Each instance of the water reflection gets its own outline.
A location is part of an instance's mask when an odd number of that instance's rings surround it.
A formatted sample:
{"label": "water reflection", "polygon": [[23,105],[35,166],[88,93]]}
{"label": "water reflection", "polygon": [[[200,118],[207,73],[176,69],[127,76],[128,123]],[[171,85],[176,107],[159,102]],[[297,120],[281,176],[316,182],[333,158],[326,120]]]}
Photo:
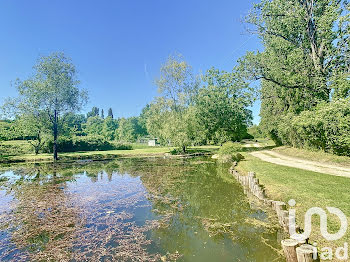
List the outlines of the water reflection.
{"label": "water reflection", "polygon": [[170,261],[282,261],[278,253],[273,249],[277,247],[276,229],[271,226],[265,213],[258,209],[252,209],[238,184],[229,175],[226,167],[205,159],[187,160],[140,159],[125,159],[119,161],[59,166],[43,165],[27,166],[3,172],[1,176],[2,196],[7,192],[7,198],[1,196],[0,223],[1,227],[0,246],[0,259],[6,261],[48,260],[61,261]]}

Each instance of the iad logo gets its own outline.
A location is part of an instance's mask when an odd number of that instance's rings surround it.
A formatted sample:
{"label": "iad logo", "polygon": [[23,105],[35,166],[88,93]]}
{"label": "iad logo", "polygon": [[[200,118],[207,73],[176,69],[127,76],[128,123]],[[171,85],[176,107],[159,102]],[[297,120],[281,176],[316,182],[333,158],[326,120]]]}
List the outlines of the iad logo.
{"label": "iad logo", "polygon": [[[338,232],[333,234],[329,233],[327,227],[327,214],[325,210],[321,208],[317,207],[313,207],[308,210],[305,215],[304,226],[304,232],[301,234],[296,232],[296,213],[295,209],[289,209],[289,231],[291,238],[302,241],[309,238],[312,230],[312,216],[317,214],[320,218],[320,230],[322,235],[325,239],[329,241],[333,241],[341,239],[346,233],[348,225],[348,221],[346,216],[340,209],[333,207],[326,207],[327,211],[331,214],[336,215],[339,219],[341,224]],[[348,260],[348,243],[344,243],[344,247],[337,248],[335,252],[335,256],[340,260]],[[320,257],[325,260],[333,260],[333,252],[332,248],[325,247],[321,248],[321,252]],[[288,203],[292,207],[294,207],[296,203],[292,198]],[[313,258],[317,260],[317,250],[315,246],[314,254]]]}
{"label": "iad logo", "polygon": [[[347,231],[348,223],[347,218],[343,212],[339,209],[334,207],[327,207],[328,212],[337,216],[340,220],[341,224],[340,228],[338,232],[333,234],[328,233],[327,224],[327,213],[321,208],[317,207],[313,207],[308,210],[305,215],[304,226],[304,233],[300,234],[296,232],[296,213],[295,209],[289,209],[289,233],[293,239],[302,240],[309,238],[312,230],[312,216],[317,214],[320,218],[320,230],[322,235],[326,240],[331,241],[337,240],[343,237]],[[287,203],[292,207],[294,207],[296,203],[293,199]]]}

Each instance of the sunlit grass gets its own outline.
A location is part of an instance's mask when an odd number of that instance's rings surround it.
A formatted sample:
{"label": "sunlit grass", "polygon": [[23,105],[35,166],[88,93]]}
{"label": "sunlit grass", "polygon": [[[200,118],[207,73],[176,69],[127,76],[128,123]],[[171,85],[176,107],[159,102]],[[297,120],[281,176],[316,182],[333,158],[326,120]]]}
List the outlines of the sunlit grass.
{"label": "sunlit grass", "polygon": [[[237,168],[241,173],[245,173],[249,171],[255,171],[261,183],[265,187],[267,194],[270,199],[283,201],[287,203],[291,199],[295,199],[297,203],[297,223],[303,226],[304,215],[307,210],[312,207],[320,207],[326,210],[326,207],[335,207],[341,209],[350,218],[350,193],[349,195],[350,182],[349,178],[335,176],[313,172],[300,169],[277,165],[263,161],[248,154],[245,154],[246,159],[238,164]],[[319,230],[319,218],[315,216],[313,221],[314,225],[311,240],[319,243],[319,246],[328,246],[332,247],[339,246],[350,240],[350,234],[349,230],[346,236],[339,240],[328,243],[322,237]],[[336,217],[328,216],[329,224],[328,222],[329,232],[337,232],[339,228],[339,221]]]}
{"label": "sunlit grass", "polygon": [[[59,158],[63,161],[81,159],[110,159],[118,157],[146,156],[155,156],[162,155],[169,152],[175,148],[173,147],[146,147],[137,147],[131,150],[119,150],[97,151],[86,151],[63,153],[59,153]],[[48,161],[52,161],[52,154],[41,154],[37,155],[33,154],[22,154],[24,155],[10,156],[0,157],[0,162],[24,162],[26,161],[31,162]],[[207,151],[208,152],[215,151],[220,147],[216,146],[199,146],[197,147],[191,147],[188,149],[188,153]]]}

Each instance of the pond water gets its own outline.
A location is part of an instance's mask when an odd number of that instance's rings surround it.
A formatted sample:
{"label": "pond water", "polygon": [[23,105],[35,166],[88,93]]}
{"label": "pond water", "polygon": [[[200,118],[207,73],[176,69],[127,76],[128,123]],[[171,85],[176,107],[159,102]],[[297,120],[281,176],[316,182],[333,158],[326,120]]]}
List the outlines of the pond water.
{"label": "pond water", "polygon": [[189,160],[169,160],[157,158],[147,159],[127,159],[110,162],[88,163],[77,163],[63,166],[39,165],[5,168],[0,171],[0,261],[202,261],[284,261],[279,253],[278,234],[277,229],[271,225],[268,215],[258,207],[252,207],[239,184],[229,175],[228,166],[222,165],[205,158],[200,158]]}

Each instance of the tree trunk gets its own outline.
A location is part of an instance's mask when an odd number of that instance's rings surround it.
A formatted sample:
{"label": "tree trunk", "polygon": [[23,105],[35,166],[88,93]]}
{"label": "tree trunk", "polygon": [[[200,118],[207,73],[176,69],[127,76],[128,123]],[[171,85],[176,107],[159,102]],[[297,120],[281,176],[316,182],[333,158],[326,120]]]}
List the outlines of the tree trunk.
{"label": "tree trunk", "polygon": [[281,242],[284,253],[286,257],[286,261],[289,262],[298,262],[297,257],[296,249],[299,245],[299,242],[295,240],[291,239],[285,239],[287,240],[282,240]]}
{"label": "tree trunk", "polygon": [[42,132],[38,131],[37,138],[38,142],[36,146],[35,147],[35,154],[38,155],[39,153],[39,151],[41,147],[41,133]]}
{"label": "tree trunk", "polygon": [[54,161],[57,161],[58,159],[57,145],[58,131],[57,111],[55,110],[54,116],[53,131],[54,138],[53,151],[53,155]]}
{"label": "tree trunk", "polygon": [[[310,245],[304,244],[297,248],[296,249],[297,256],[298,262],[310,262],[319,261],[316,248]],[[314,260],[314,255],[316,256]]]}

